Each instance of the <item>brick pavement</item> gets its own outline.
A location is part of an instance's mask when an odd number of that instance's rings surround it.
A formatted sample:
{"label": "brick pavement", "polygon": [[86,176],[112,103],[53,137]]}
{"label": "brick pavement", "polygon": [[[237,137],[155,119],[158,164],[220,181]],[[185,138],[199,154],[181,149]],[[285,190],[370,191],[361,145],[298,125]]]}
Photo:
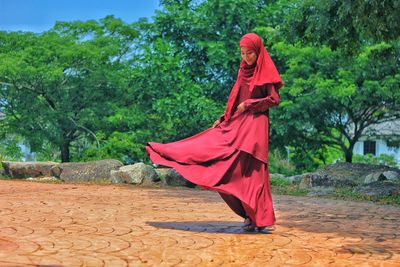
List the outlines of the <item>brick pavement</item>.
{"label": "brick pavement", "polygon": [[400,215],[400,207],[319,198],[284,196],[275,195],[274,200],[277,218],[275,230],[268,233],[243,233],[240,229],[242,219],[231,212],[216,192],[195,189],[134,187],[126,185],[97,185],[51,184],[1,180],[0,185],[0,266],[182,266],[368,266],[400,266]]}

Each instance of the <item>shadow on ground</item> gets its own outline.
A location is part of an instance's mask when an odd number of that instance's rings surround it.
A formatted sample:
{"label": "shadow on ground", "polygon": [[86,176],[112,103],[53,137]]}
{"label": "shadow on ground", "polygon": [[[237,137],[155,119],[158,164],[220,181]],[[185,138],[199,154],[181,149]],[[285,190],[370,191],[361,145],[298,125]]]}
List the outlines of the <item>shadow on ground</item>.
{"label": "shadow on ground", "polygon": [[275,229],[266,229],[262,231],[248,232],[242,231],[241,224],[233,222],[209,221],[183,221],[179,222],[175,221],[165,222],[160,222],[150,221],[145,223],[157,228],[178,230],[196,232],[214,233],[237,234],[256,234],[254,233],[263,234],[270,234]]}

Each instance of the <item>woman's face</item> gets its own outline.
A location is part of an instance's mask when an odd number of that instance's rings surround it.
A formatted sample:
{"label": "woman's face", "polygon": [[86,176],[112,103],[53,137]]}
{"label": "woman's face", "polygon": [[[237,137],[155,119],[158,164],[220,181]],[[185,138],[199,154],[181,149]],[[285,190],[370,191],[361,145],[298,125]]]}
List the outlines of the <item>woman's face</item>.
{"label": "woman's face", "polygon": [[257,59],[257,53],[256,55],[255,51],[245,47],[241,47],[240,49],[241,51],[241,55],[243,60],[249,65],[251,65],[255,63]]}

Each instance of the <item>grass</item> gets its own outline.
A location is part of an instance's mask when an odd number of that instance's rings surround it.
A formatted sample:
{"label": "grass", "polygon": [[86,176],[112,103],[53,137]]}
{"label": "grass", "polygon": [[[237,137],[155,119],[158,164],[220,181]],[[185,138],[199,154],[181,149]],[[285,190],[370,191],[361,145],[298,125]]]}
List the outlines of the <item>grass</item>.
{"label": "grass", "polygon": [[[400,206],[400,195],[385,197],[367,196],[357,193],[353,192],[353,187],[342,187],[340,188],[336,188],[330,193],[319,197],[338,199],[348,200],[355,201],[370,201],[375,203],[393,205]],[[292,184],[286,180],[281,178],[271,178],[271,190],[273,194],[287,195],[298,196],[306,196],[313,190],[307,189],[301,189],[298,185]]]}
{"label": "grass", "polygon": [[6,176],[2,176],[0,173],[0,180],[10,180],[13,178]]}
{"label": "grass", "polygon": [[270,179],[271,189],[272,193],[277,194],[286,195],[301,196],[305,196],[311,191],[306,189],[300,189],[298,185],[292,184],[287,180],[282,178],[276,177],[271,177]]}
{"label": "grass", "polygon": [[287,195],[298,196],[306,196],[310,191],[311,190],[304,189],[300,189],[297,185],[293,185],[275,186],[271,185],[271,190],[273,194]]}
{"label": "grass", "polygon": [[366,201],[370,201],[382,204],[396,205],[400,205],[400,195],[389,196],[387,197],[367,196],[357,193],[353,192],[353,188],[351,187],[344,187],[342,188],[336,188],[334,191],[333,197],[334,197],[347,200]]}

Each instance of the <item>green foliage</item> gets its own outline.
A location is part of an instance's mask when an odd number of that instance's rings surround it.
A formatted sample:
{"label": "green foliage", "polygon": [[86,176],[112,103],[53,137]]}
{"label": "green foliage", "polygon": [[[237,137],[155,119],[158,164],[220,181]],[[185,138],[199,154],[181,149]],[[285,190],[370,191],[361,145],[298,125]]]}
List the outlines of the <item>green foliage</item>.
{"label": "green foliage", "polygon": [[269,153],[269,171],[272,173],[278,173],[283,174],[287,176],[293,175],[297,172],[294,165],[290,163],[288,159],[283,157],[281,152],[280,154],[279,149],[276,149],[271,152],[273,153]]}
{"label": "green foliage", "polygon": [[83,155],[81,155],[80,160],[85,161],[104,159],[110,158],[119,160],[126,164],[129,164],[137,160],[144,155],[144,146],[140,143],[136,134],[132,133],[128,133],[114,132],[106,138],[103,133],[98,133],[97,136],[100,137],[100,148],[95,144],[91,144],[88,148],[83,151]]}
{"label": "green foliage", "polygon": [[356,154],[354,157],[353,162],[364,163],[368,164],[381,165],[385,165],[393,167],[398,167],[397,161],[395,157],[392,155],[382,154],[378,156],[375,156],[371,154],[363,155]]}
{"label": "green foliage", "polygon": [[[400,96],[400,86],[399,65],[396,61],[396,53],[399,49],[398,44],[394,42],[389,44],[384,42],[373,45],[363,46],[361,52],[349,60],[339,51],[334,51],[327,47],[292,45],[282,42],[278,42],[273,47],[278,57],[285,58],[286,70],[282,76],[287,86],[283,88],[287,93],[282,95],[281,105],[271,113],[276,121],[274,129],[276,133],[274,141],[289,141],[288,145],[293,146],[300,153],[311,150],[315,152],[329,146],[341,149],[347,161],[351,161],[353,146],[369,125],[400,118],[399,100]],[[318,153],[322,156],[326,153]]]}
{"label": "green foliage", "polygon": [[271,148],[284,152],[286,147],[290,147],[290,164],[280,155],[271,155],[271,170],[289,175],[296,171],[309,171],[338,159],[352,160],[352,147],[368,125],[400,118],[400,81],[398,56],[400,51],[398,6],[396,1],[323,1],[277,0],[270,1],[244,0],[195,1],[191,0],[163,0],[151,23],[144,19],[131,24],[124,23],[119,19],[109,16],[97,21],[58,22],[50,31],[39,34],[16,32],[0,32],[0,110],[8,115],[1,126],[5,133],[17,133],[37,152],[38,158],[59,161],[116,158],[126,163],[148,160],[143,149],[147,141],[168,142],[192,135],[209,127],[222,113],[228,95],[236,78],[240,57],[238,44],[241,35],[252,31],[260,34],[285,83],[282,89],[280,106],[271,110]]}
{"label": "green foliage", "polygon": [[279,186],[281,187],[290,185],[290,182],[287,180],[283,178],[277,177],[272,177],[271,176],[270,181],[271,186]]}
{"label": "green foliage", "polygon": [[271,188],[272,194],[285,195],[302,196],[306,196],[310,191],[311,190],[299,188],[299,186],[297,185],[292,185],[294,184],[287,185],[283,183],[282,184],[272,185],[271,184]]}
{"label": "green foliage", "polygon": [[337,49],[346,50],[346,53],[352,54],[360,48],[363,44],[398,39],[398,33],[400,30],[400,20],[396,10],[400,9],[400,2],[395,0],[386,0],[356,1],[350,0],[338,1],[322,0],[318,1],[308,0],[298,0],[296,1],[289,1],[292,9],[282,27],[286,37],[292,42],[299,42],[315,45],[328,45],[335,50]]}
{"label": "green foliage", "polygon": [[[0,162],[4,160],[11,161],[21,161],[21,160],[23,156],[20,146],[18,145],[21,141],[21,139],[14,135],[6,135],[4,139],[0,139]],[[1,169],[1,165],[0,163],[0,167]]]}
{"label": "green foliage", "polygon": [[91,135],[96,128],[103,123],[102,118],[114,112],[108,108],[110,103],[118,99],[120,91],[126,84],[124,77],[128,55],[137,32],[129,26],[112,17],[107,17],[98,22],[93,21],[83,22],[59,23],[51,30],[41,34],[0,32],[0,42],[3,44],[0,49],[0,72],[2,107],[7,115],[5,121],[10,131],[17,132],[27,140],[34,151],[39,151],[44,140],[60,148],[62,161],[69,161],[69,147],[72,142],[82,135]]}

